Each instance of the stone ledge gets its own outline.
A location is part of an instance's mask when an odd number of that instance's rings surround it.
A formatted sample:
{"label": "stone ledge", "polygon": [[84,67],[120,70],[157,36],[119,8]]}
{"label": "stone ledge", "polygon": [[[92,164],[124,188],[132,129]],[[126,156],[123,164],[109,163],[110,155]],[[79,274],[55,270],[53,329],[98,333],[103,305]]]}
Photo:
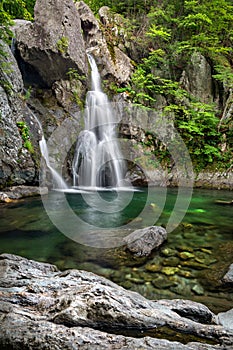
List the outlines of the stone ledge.
{"label": "stone ledge", "polygon": [[[192,301],[172,300],[168,301],[164,300],[156,301],[148,300],[137,293],[129,291],[104,278],[89,272],[77,270],[60,271],[53,265],[37,262],[13,255],[3,253],[0,257],[0,345],[4,350],[7,346],[16,349],[87,349],[127,349],[208,350],[231,350],[233,345],[233,334],[231,330],[218,323],[219,318],[203,305]],[[169,330],[180,337],[186,344],[166,339],[166,334],[165,330]],[[142,336],[149,330],[151,336]],[[131,332],[130,336],[125,335],[126,331]],[[157,338],[158,331],[162,339]],[[225,316],[221,314],[220,320]]]}

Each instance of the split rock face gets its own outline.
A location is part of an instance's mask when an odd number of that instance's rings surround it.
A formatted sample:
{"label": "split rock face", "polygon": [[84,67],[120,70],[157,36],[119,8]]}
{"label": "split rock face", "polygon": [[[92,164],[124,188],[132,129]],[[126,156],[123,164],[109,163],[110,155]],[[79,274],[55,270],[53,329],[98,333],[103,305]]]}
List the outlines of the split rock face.
{"label": "split rock face", "polygon": [[17,48],[22,59],[33,67],[39,74],[45,84],[49,87],[56,81],[68,78],[67,73],[70,68],[75,69],[81,75],[87,75],[87,64],[84,41],[82,35],[80,18],[77,10],[72,0],[42,0],[36,2],[35,9],[34,8],[35,20],[33,23],[29,22],[16,24],[16,29],[15,27]]}

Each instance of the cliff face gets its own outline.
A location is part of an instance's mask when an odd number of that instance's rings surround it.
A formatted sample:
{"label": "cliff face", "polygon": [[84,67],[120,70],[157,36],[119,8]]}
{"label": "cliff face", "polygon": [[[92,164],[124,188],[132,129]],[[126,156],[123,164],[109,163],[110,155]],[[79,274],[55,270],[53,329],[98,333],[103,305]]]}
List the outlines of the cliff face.
{"label": "cliff face", "polygon": [[[133,48],[133,43],[125,35],[123,24],[120,17],[112,14],[106,6],[99,10],[99,20],[97,20],[87,5],[82,1],[74,5],[73,0],[59,1],[37,1],[35,8],[35,19],[33,23],[26,21],[16,21],[13,29],[15,33],[15,43],[14,52],[17,62],[9,48],[5,47],[7,54],[6,58],[1,57],[0,83],[1,115],[1,145],[0,186],[24,184],[37,184],[39,161],[41,157],[37,141],[42,137],[37,118],[41,121],[47,139],[64,121],[73,130],[72,135],[73,140],[67,143],[67,137],[61,136],[52,157],[58,159],[63,157],[59,154],[59,148],[72,153],[72,143],[76,140],[74,129],[82,129],[82,122],[81,111],[84,105],[85,94],[88,89],[88,63],[86,51],[94,56],[107,90],[113,85],[118,88],[125,87],[129,81],[133,71],[130,52],[134,55],[137,50]],[[225,91],[212,77],[212,68],[204,56],[195,52],[181,73],[180,82],[185,90],[190,93],[203,103],[210,103],[215,102],[219,110],[224,111],[223,115],[229,117],[231,113],[231,91]],[[146,163],[144,155],[145,151],[140,145],[135,152],[135,145],[147,138],[146,131],[154,131],[158,125],[158,121],[163,115],[163,108],[168,104],[163,95],[157,95],[154,113],[146,116],[144,112],[140,110],[134,115],[123,117],[121,132],[122,136],[132,140],[131,159],[142,157],[142,163]],[[159,185],[177,185],[177,170],[148,169],[147,173],[150,182]],[[203,182],[203,175],[199,176],[197,184],[208,183],[206,187],[233,188],[231,169],[223,175],[219,171],[217,185],[213,174],[208,174],[208,180]],[[144,178],[142,172],[133,167],[129,177],[136,179],[135,183],[144,184]],[[122,93],[115,98],[118,104],[130,103],[126,93]],[[65,175],[69,178],[70,156],[68,156],[63,166]],[[24,86],[31,89],[32,93],[23,97]],[[165,73],[169,75],[169,67],[164,67]],[[157,181],[163,171],[163,180]],[[223,177],[223,181],[218,180]]]}
{"label": "cliff face", "polygon": [[[36,158],[34,153],[36,150],[36,144],[39,138],[38,123],[24,101],[23,96],[23,80],[16,61],[7,45],[2,44],[6,55],[5,57],[0,56],[0,79],[1,83],[0,90],[0,107],[1,105],[0,115],[0,186],[26,184],[35,184],[37,181],[37,171]],[[33,134],[29,133],[29,124]]]}

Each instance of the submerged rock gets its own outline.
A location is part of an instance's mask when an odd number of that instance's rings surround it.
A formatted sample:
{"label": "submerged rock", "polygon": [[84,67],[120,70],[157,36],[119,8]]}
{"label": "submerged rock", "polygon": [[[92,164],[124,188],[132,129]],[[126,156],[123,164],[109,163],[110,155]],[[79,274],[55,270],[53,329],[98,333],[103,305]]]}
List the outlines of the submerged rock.
{"label": "submerged rock", "polygon": [[141,229],[139,229],[133,232],[126,237],[124,239],[124,243],[125,241],[127,247],[131,252],[137,256],[146,256],[150,255],[151,251],[156,248],[157,248],[165,241],[167,237],[167,233],[165,229],[163,227],[159,226],[151,226]]}
{"label": "submerged rock", "polygon": [[[149,300],[134,292],[128,291],[109,281],[92,273],[78,270],[69,270],[61,272],[53,265],[37,262],[13,255],[3,253],[0,257],[0,325],[1,329],[0,338],[0,344],[1,348],[42,350],[46,348],[53,349],[120,349],[155,349],[188,350],[231,349],[233,344],[233,333],[228,328],[214,323],[213,314],[204,305],[188,301],[176,300],[165,300],[155,301]],[[168,341],[165,334],[168,329],[173,332],[174,336],[183,334],[183,340],[192,335],[192,341],[185,345],[176,341]],[[150,329],[150,337],[137,338]],[[127,329],[131,336],[124,336]],[[159,332],[161,339],[156,338],[157,331]],[[208,345],[210,341],[217,345]],[[202,338],[202,342],[198,341]]]}
{"label": "submerged rock", "polygon": [[228,271],[222,279],[223,282],[229,284],[233,285],[233,264],[231,264]]}

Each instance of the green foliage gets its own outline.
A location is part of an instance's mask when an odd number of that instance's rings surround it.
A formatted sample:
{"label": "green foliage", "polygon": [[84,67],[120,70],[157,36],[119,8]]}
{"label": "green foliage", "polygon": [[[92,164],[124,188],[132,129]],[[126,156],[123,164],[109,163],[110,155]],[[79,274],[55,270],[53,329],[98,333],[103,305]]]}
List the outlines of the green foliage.
{"label": "green foliage", "polygon": [[66,37],[62,36],[57,42],[56,44],[58,51],[62,54],[63,54],[67,53],[69,44],[69,41],[68,37]]}
{"label": "green foliage", "polygon": [[227,66],[221,65],[214,66],[217,73],[213,75],[213,77],[223,83],[225,87],[229,88],[233,88],[233,68],[228,64]]}
{"label": "green foliage", "polygon": [[[103,6],[107,6],[111,8],[111,10],[117,13],[119,13],[123,15],[132,16],[137,16],[138,14],[142,14],[149,10],[154,1],[152,0],[127,0],[127,2],[123,1],[109,0],[86,0],[85,3],[96,13],[98,12],[99,8]],[[74,0],[74,2],[78,2],[80,0]]]}
{"label": "green foliage", "polygon": [[[3,3],[4,2],[0,3],[0,41],[3,41],[8,43],[10,42],[9,39],[13,35],[11,29],[10,31],[10,27],[12,24],[11,16],[3,9]],[[6,54],[3,48],[3,46],[0,42],[0,56],[6,56]]]}
{"label": "green foliage", "polygon": [[153,38],[158,39],[162,39],[164,41],[168,41],[172,35],[161,26],[155,25],[157,24],[152,24],[147,33],[147,36]]}
{"label": "green foliage", "polygon": [[[36,0],[4,0],[0,1],[0,39],[9,44],[11,39],[13,36],[11,29],[10,29],[13,23],[12,19],[21,19],[32,20],[33,18],[34,11],[34,7]],[[0,56],[5,56],[6,54],[0,42]]]}
{"label": "green foliage", "polygon": [[77,69],[73,68],[69,68],[68,72],[66,73],[70,80],[75,79],[73,80],[78,80],[82,82],[85,82],[86,78],[84,75],[80,75]]}
{"label": "green foliage", "polygon": [[9,15],[12,19],[17,18],[21,19],[32,20],[33,18],[33,10],[35,2],[35,0],[34,1],[24,0],[3,0],[2,5],[2,10]]}
{"label": "green foliage", "polygon": [[25,121],[19,121],[16,123],[17,125],[23,141],[23,146],[28,149],[29,152],[32,153],[34,152],[34,150],[30,140],[30,132],[28,127]]}
{"label": "green foliage", "polygon": [[190,106],[188,107],[183,107],[182,110],[176,111],[175,126],[182,136],[189,150],[190,155],[192,159],[196,166],[200,168],[205,167],[208,163],[212,163],[216,160],[221,159],[222,155],[219,147],[221,140],[221,134],[218,130],[218,126],[219,120],[216,116],[214,106],[198,102],[191,101]]}
{"label": "green foliage", "polygon": [[[158,52],[152,52],[137,68],[132,76],[131,85],[127,90],[135,103],[141,105],[151,108],[155,108],[156,99],[160,94],[166,98],[167,104],[163,109],[163,113],[173,117],[175,127],[178,130],[187,146],[191,157],[194,163],[199,169],[205,166],[221,159],[222,156],[220,148],[221,140],[221,134],[218,130],[219,119],[216,115],[215,106],[206,104],[199,102],[190,95],[181,87],[179,82],[167,78],[163,78],[158,75],[159,70],[155,67],[162,63],[166,63],[164,55],[158,55]],[[166,148],[160,143],[154,152],[159,159],[168,159],[168,154]],[[148,146],[150,144],[144,143]]]}
{"label": "green foliage", "polygon": [[82,84],[84,84],[86,80],[86,78],[84,75],[80,75],[76,68],[69,68],[68,72],[66,73],[69,78],[69,79],[71,82],[71,91],[73,95],[73,99],[78,106],[82,109],[84,106],[83,99],[80,97],[81,93],[81,88]]}
{"label": "green foliage", "polygon": [[[140,33],[141,39],[148,48],[135,70],[130,83],[127,87],[121,88],[118,92],[127,92],[135,104],[148,108],[154,109],[159,98],[163,96],[167,104],[163,109],[163,113],[173,119],[175,126],[184,140],[189,150],[192,159],[196,167],[201,168],[219,161],[226,161],[230,153],[230,143],[229,138],[232,133],[232,129],[229,124],[219,127],[219,113],[214,106],[202,103],[192,96],[180,86],[180,75],[193,52],[201,52],[214,66],[213,78],[217,80],[227,89],[233,89],[233,6],[231,0],[201,0],[180,0],[174,1],[169,0],[150,4],[147,14],[147,24]],[[153,151],[156,155],[163,153],[162,159],[167,157],[166,149],[160,145]],[[223,142],[223,129],[225,127],[224,135],[228,144],[228,154],[221,149]],[[147,139],[145,146],[150,147]]]}

